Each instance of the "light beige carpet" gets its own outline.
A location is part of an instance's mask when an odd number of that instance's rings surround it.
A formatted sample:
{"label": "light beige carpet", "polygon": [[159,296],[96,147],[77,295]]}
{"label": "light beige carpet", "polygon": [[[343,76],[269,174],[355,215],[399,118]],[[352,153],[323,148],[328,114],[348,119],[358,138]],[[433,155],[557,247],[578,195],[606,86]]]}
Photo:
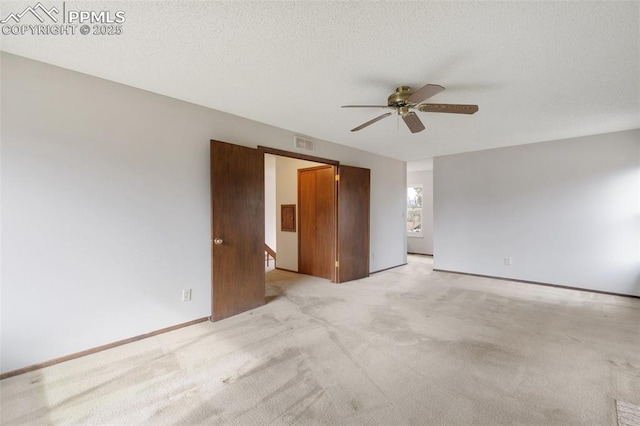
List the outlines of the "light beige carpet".
{"label": "light beige carpet", "polygon": [[640,426],[640,405],[631,404],[625,401],[621,401],[617,400],[616,404],[618,420],[618,426]]}
{"label": "light beige carpet", "polygon": [[0,382],[1,424],[48,424],[253,425],[272,424],[393,425],[415,424],[460,425],[518,424],[531,425],[617,425],[618,419],[616,400],[640,406],[640,300],[452,274],[433,272],[430,257],[411,256],[409,265],[372,275],[367,279],[340,285],[277,270],[267,273],[271,302],[261,308],[215,323],[203,323]]}

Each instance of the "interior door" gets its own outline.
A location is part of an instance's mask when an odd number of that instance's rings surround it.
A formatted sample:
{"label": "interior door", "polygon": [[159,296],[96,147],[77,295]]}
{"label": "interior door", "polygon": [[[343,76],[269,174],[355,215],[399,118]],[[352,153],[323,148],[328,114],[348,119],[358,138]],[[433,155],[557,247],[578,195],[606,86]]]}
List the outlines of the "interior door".
{"label": "interior door", "polygon": [[370,214],[370,169],[340,165],[339,170],[338,195],[338,231],[337,244],[338,262],[336,282],[344,282],[362,278],[369,276]]}
{"label": "interior door", "polygon": [[335,183],[335,167],[330,165],[301,169],[298,172],[299,235],[299,262],[298,269],[300,273],[335,280],[335,226],[336,206]]}
{"label": "interior door", "polygon": [[264,235],[264,164],[263,153],[250,148],[217,141],[211,141],[212,261],[212,320],[216,321],[265,304]]}

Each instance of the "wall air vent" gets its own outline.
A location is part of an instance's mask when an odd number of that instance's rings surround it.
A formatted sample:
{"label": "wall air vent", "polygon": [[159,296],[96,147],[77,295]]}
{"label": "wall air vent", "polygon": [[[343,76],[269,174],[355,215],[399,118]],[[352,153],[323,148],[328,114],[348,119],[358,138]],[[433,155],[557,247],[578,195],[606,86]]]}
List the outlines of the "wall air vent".
{"label": "wall air vent", "polygon": [[294,147],[300,149],[310,151],[314,151],[314,141],[312,140],[303,138],[298,136],[294,136]]}

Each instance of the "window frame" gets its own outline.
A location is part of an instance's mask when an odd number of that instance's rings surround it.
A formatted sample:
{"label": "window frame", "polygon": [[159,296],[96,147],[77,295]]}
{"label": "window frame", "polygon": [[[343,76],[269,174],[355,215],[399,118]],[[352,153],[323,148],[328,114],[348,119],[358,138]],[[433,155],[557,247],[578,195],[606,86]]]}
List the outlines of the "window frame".
{"label": "window frame", "polygon": [[[423,238],[423,232],[422,228],[423,222],[424,192],[423,190],[424,188],[422,184],[418,184],[414,185],[407,185],[406,219],[407,233],[407,237],[414,238]],[[410,189],[420,188],[420,206],[412,207],[410,203],[411,198],[409,193]],[[419,224],[421,229],[417,230],[409,230],[409,218],[419,216],[419,222],[413,221],[414,224]],[[417,197],[413,199],[417,200]]]}

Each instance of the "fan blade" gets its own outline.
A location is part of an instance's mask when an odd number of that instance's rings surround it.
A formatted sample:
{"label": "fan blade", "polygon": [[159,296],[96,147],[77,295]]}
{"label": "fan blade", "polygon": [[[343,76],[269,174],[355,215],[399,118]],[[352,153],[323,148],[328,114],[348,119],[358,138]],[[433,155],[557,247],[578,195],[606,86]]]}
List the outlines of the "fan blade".
{"label": "fan blade", "polygon": [[417,106],[418,110],[422,112],[437,112],[446,113],[469,114],[473,114],[479,110],[477,105],[448,104],[447,104],[421,104]]}
{"label": "fan blade", "polygon": [[386,105],[343,105],[345,106],[341,106],[341,108],[393,108]]}
{"label": "fan blade", "polygon": [[421,88],[411,94],[407,99],[407,101],[414,104],[422,102],[427,99],[445,90],[443,86],[431,84],[427,84]]}
{"label": "fan blade", "polygon": [[410,112],[402,117],[405,122],[412,133],[416,133],[420,132],[425,129],[425,127],[417,115],[413,112]]}
{"label": "fan blade", "polygon": [[353,132],[358,131],[382,119],[394,113],[388,112],[377,117],[351,130]]}

